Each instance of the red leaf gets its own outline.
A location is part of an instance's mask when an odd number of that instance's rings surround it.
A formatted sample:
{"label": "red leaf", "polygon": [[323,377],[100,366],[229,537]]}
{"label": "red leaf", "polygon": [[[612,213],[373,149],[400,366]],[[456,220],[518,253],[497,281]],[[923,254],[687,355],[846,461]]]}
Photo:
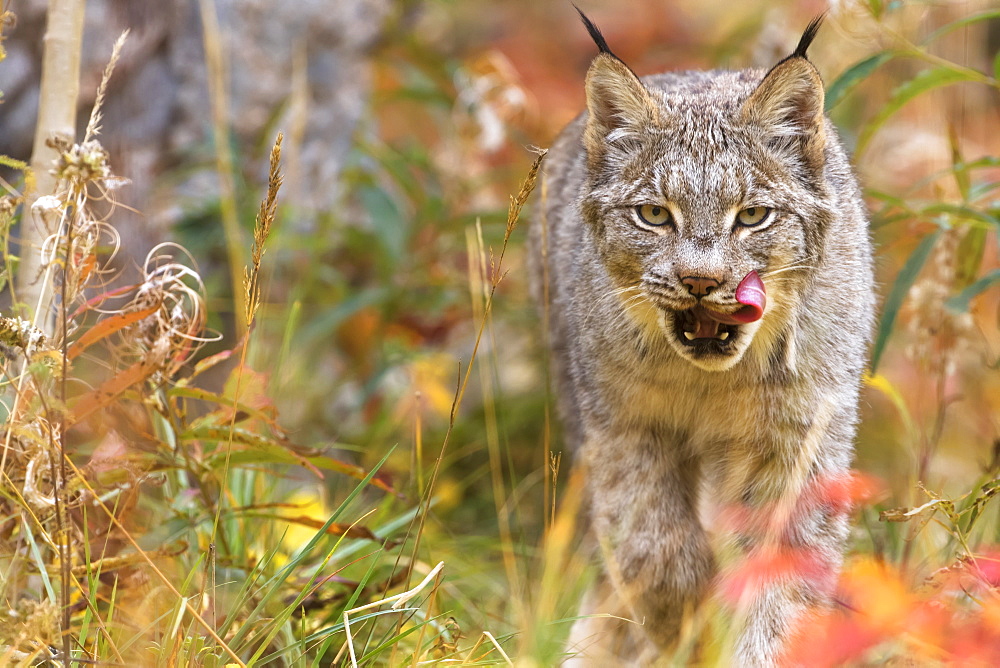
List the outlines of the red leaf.
{"label": "red leaf", "polygon": [[747,595],[754,596],[762,589],[772,583],[802,578],[821,584],[826,580],[832,589],[833,569],[817,550],[811,549],[782,547],[784,548],[762,548],[752,553],[731,572],[723,578],[720,589],[724,597],[736,604]]}

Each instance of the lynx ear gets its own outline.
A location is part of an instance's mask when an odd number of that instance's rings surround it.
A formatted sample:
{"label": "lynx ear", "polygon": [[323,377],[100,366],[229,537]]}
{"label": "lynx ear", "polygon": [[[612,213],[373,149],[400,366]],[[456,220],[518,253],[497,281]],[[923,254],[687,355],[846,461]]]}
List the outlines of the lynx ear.
{"label": "lynx ear", "polygon": [[599,29],[577,8],[584,23],[600,51],[588,70],[586,81],[586,90],[588,117],[584,138],[585,147],[591,164],[598,163],[610,145],[636,134],[644,127],[657,122],[657,108],[648,91],[633,71],[611,52]]}
{"label": "lynx ear", "polygon": [[787,149],[798,148],[798,152],[813,169],[821,169],[823,164],[825,140],[824,131],[824,93],[822,80],[817,70],[805,55],[824,17],[820,16],[809,24],[793,54],[780,62],[770,70],[741,108],[741,119],[745,122],[759,127],[772,145]]}

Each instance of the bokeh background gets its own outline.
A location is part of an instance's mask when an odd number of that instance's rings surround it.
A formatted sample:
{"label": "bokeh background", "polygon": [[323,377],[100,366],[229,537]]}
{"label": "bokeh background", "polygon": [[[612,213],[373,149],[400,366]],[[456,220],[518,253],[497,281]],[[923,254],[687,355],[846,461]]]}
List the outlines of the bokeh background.
{"label": "bokeh background", "polygon": [[[534,158],[584,106],[583,78],[595,50],[569,2],[533,0],[342,0],[323,2],[89,0],[86,11],[80,107],[83,125],[114,40],[125,27],[132,30],[109,88],[102,135],[114,171],[132,180],[119,194],[113,221],[123,237],[123,282],[154,244],[170,238],[195,257],[206,285],[210,327],[226,337],[201,349],[203,357],[232,347],[240,332],[230,269],[245,262],[224,230],[229,216],[248,248],[274,135],[285,132],[278,220],[264,260],[264,302],[250,342],[248,360],[292,440],[370,469],[388,455],[379,475],[402,494],[390,503],[370,497],[382,517],[404,516],[433,483],[433,503],[414,554],[422,563],[446,562],[441,608],[468,639],[490,630],[515,654],[554,657],[589,570],[569,570],[550,612],[534,597],[546,572],[544,533],[553,520],[552,502],[569,483],[570,455],[554,465],[552,455],[564,450],[551,408],[540,325],[528,295],[523,252],[531,203],[510,238],[468,389],[451,420],[456,389],[472,356],[507,227],[507,206]],[[809,55],[827,81],[831,115],[851,150],[872,211],[879,293],[887,308],[876,346],[877,364],[864,394],[856,467],[873,481],[851,549],[899,564],[914,583],[956,556],[954,533],[879,522],[879,510],[930,501],[918,485],[952,500],[977,490],[1000,472],[1000,292],[997,288],[1000,179],[1000,14],[990,0],[934,2],[597,1],[581,3],[618,55],[641,75],[666,70],[767,67],[791,51],[808,20],[825,11],[829,15]],[[5,30],[7,57],[0,65],[0,153],[27,160],[34,131],[46,2],[25,0],[13,7],[17,23]],[[283,468],[282,498],[322,521],[356,481]],[[976,545],[996,543],[1000,526],[994,514],[975,533]],[[280,539],[291,545],[313,532],[298,526]],[[722,403],[705,419],[726,419]],[[446,441],[439,475],[433,466]]]}

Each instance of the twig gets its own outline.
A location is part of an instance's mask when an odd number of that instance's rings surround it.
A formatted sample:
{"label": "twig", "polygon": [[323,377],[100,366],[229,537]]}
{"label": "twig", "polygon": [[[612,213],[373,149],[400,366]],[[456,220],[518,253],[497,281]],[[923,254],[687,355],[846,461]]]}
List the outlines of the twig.
{"label": "twig", "polygon": [[352,668],[357,668],[358,664],[351,634],[349,615],[373,608],[392,602],[391,609],[397,610],[417,595],[434,579],[444,566],[444,562],[439,562],[418,585],[411,589],[390,597],[345,611],[343,615],[346,638],[345,644],[338,653],[333,663],[336,664],[342,656],[345,648],[348,650],[351,661]]}
{"label": "twig", "polygon": [[493,645],[501,655],[509,666],[514,666],[513,662],[493,635],[488,631],[484,631],[483,635],[488,638]]}

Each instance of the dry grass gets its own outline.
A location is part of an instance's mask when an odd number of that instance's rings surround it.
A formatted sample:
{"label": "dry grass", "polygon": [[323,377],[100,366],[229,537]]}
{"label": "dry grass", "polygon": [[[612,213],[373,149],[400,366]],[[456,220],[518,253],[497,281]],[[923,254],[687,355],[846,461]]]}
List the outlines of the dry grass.
{"label": "dry grass", "polygon": [[[329,447],[303,445],[279,418],[265,375],[250,365],[252,346],[268,361],[268,259],[277,256],[282,135],[276,140],[248,254],[240,237],[223,86],[226,68],[211,3],[202,2],[227,250],[236,298],[232,313],[248,327],[228,346],[207,329],[206,288],[191,252],[169,241],[150,250],[137,283],[110,288],[110,267],[119,239],[109,207],[121,183],[97,138],[113,54],[82,142],[53,138],[52,186],[39,182],[31,210],[49,229],[39,244],[39,287],[27,318],[0,316],[1,395],[7,415],[0,458],[0,592],[8,609],[0,625],[0,663],[28,666],[41,660],[112,665],[552,665],[560,659],[577,600],[594,573],[577,525],[584,481],[553,449],[545,390],[535,390],[538,413],[529,423],[535,468],[515,481],[522,460],[511,444],[511,398],[501,385],[511,330],[494,315],[519,256],[518,224],[544,161],[539,154],[503,216],[466,227],[471,320],[464,364],[447,370],[449,403],[437,427],[428,412],[392,413],[393,426],[414,435],[403,465],[393,465],[393,429],[375,426],[360,467]],[[803,492],[813,502],[856,504],[857,529],[835,611],[808,620],[794,655],[812,666],[896,662],[996,664],[1000,635],[996,460],[980,476],[940,492],[934,465],[946,444],[956,385],[971,385],[987,363],[969,361],[996,283],[997,158],[965,159],[954,138],[951,165],[914,189],[875,198],[877,232],[896,254],[869,392],[873,403],[900,418],[912,471],[901,485],[914,495],[907,507],[871,480]],[[873,114],[852,128],[872,150],[910,104],[959,79],[995,92],[999,75],[949,61],[926,43],[914,42],[873,4],[873,24],[891,27],[882,66],[906,56],[906,94],[888,91]],[[807,555],[773,553],[735,567],[722,582],[724,595],[691,618],[677,661],[719,662],[733,618],[761,581],[814,567]],[[34,183],[27,162],[3,157],[2,164],[25,172],[22,192],[8,185],[0,204],[3,259],[0,286],[11,288],[16,271],[9,245],[10,228]],[[474,513],[481,503],[496,519],[495,535],[464,518],[457,528],[446,513]],[[902,387],[914,379],[935,387],[936,402],[926,411]],[[306,395],[326,368],[310,358],[292,387]],[[843,100],[878,71],[860,68],[839,78]],[[322,503],[305,501],[294,492],[323,480],[329,495]],[[796,514],[798,498],[777,509],[773,532]],[[477,449],[485,452],[479,469],[462,466]],[[469,488],[462,502],[448,501],[462,484]],[[399,479],[415,461],[412,485]],[[388,165],[404,179],[410,164]]]}

